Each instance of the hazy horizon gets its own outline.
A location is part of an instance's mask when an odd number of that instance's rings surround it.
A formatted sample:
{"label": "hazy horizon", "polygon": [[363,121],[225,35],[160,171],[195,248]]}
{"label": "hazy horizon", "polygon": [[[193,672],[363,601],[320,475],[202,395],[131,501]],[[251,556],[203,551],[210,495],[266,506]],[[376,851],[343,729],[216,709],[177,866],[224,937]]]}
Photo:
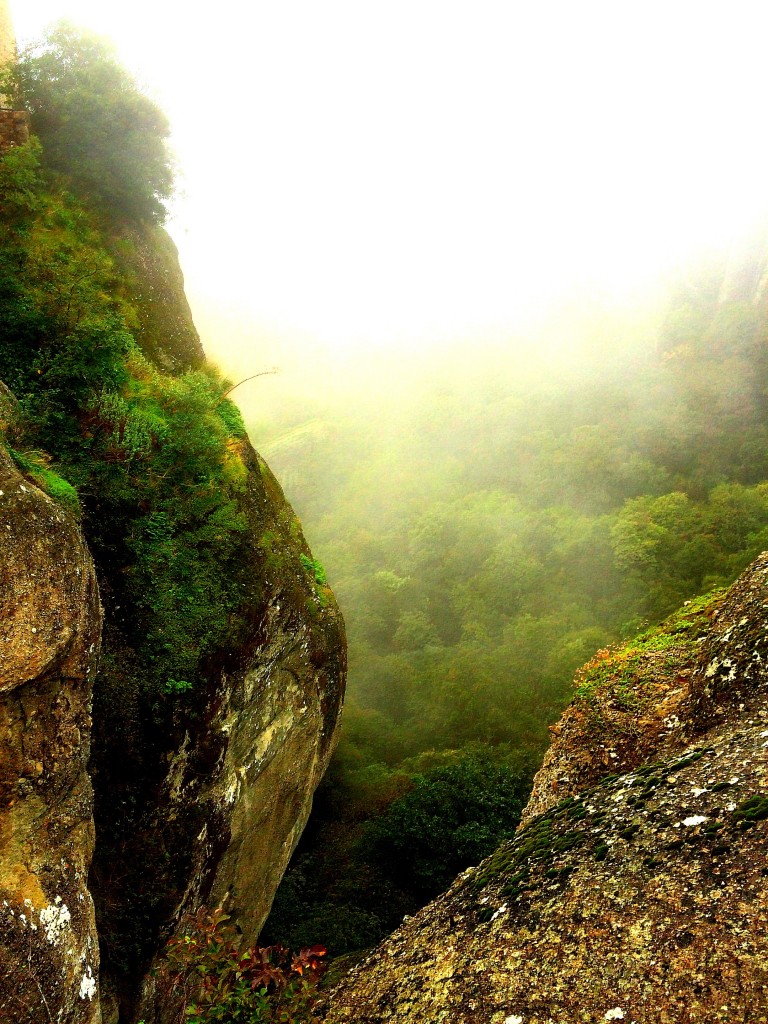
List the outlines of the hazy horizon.
{"label": "hazy horizon", "polygon": [[[121,58],[170,116],[181,178],[169,228],[179,246],[189,297],[208,352],[234,376],[298,362],[332,375],[362,352],[398,353],[405,364],[420,353],[484,344],[501,352],[543,344],[567,351],[585,320],[659,305],[664,283],[676,270],[759,230],[767,207],[768,145],[759,130],[763,77],[760,51],[768,14],[759,4],[521,4],[353,3],[219,4],[214,12],[138,0],[129,9],[88,0],[29,0],[11,4],[21,44],[39,36],[45,25],[64,16],[114,40]],[[248,405],[246,387],[236,397]]]}

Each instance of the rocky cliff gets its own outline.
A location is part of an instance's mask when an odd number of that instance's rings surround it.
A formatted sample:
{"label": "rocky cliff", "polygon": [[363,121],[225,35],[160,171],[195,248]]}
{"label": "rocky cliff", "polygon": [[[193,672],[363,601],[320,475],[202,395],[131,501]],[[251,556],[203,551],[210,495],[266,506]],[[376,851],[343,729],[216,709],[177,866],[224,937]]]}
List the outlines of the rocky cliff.
{"label": "rocky cliff", "polygon": [[[154,989],[152,966],[188,911],[224,904],[244,936],[254,941],[310,811],[312,796],[333,751],[345,682],[346,648],[342,617],[276,480],[251,446],[219,373],[204,363],[172,243],[159,228],[114,228],[108,238],[87,227],[65,259],[55,259],[63,243],[33,207],[29,234],[8,230],[7,248],[42,239],[51,259],[33,261],[24,249],[17,258],[19,304],[7,313],[6,365],[24,396],[22,406],[0,385],[0,930],[0,999],[11,1020],[33,1024],[135,1021],[166,1023],[175,1012]],[[105,270],[72,320],[37,287],[40,273],[71,275],[90,260]],[[51,468],[51,457],[63,460],[81,495]],[[27,330],[24,309],[37,318]]]}
{"label": "rocky cliff", "polygon": [[[94,842],[92,789],[86,769],[89,751],[91,694],[100,641],[101,613],[92,559],[72,518],[18,469],[0,442],[0,820],[0,985],[3,1019],[16,1022],[87,1024],[100,1020],[97,993],[99,950],[87,878]],[[0,388],[0,441],[16,416],[14,404],[8,393]]]}
{"label": "rocky cliff", "polygon": [[768,681],[768,555],[762,555],[727,593],[690,604],[661,627],[622,649],[602,652],[578,677],[576,699],[554,731],[553,743],[535,786],[529,813],[517,834],[485,862],[461,875],[445,895],[407,921],[329,996],[327,1021],[479,1024],[565,1024],[623,1020],[640,1024],[768,1020]]}
{"label": "rocky cliff", "polygon": [[[202,905],[226,907],[247,942],[254,942],[271,905],[272,899],[310,813],[313,792],[321,779],[333,751],[345,677],[345,644],[341,619],[328,587],[319,587],[306,566],[308,550],[298,534],[296,521],[266,464],[246,445],[243,450],[250,473],[249,504],[254,575],[260,582],[260,603],[247,644],[216,679],[202,719],[185,730],[182,741],[168,755],[168,768],[151,809],[140,824],[144,835],[168,837],[164,847],[173,859],[188,865],[176,889],[170,888],[169,913],[150,924],[163,939],[176,932],[184,914]],[[146,971],[142,996],[135,1014],[150,1024],[162,1024],[175,1013],[164,992],[157,990],[152,966]],[[145,847],[143,870],[152,874]]]}

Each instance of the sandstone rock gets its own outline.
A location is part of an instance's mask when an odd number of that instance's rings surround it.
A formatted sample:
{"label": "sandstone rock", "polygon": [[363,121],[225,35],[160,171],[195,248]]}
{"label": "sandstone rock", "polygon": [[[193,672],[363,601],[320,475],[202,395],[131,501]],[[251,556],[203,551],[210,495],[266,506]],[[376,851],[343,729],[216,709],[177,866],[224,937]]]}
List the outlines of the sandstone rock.
{"label": "sandstone rock", "polygon": [[[87,879],[94,842],[91,787],[86,771],[89,747],[91,687],[100,640],[101,614],[93,565],[76,524],[48,497],[21,475],[0,443],[0,987],[3,993],[2,1019],[17,1024],[92,1024],[100,1020],[97,984],[100,955]],[[5,420],[11,400],[3,389],[0,412]]]}
{"label": "sandstone rock", "polygon": [[[450,891],[406,922],[331,993],[325,1015],[328,1022],[427,1024],[565,1024],[622,1020],[639,1024],[681,1024],[742,1020],[761,1024],[768,1019],[768,708],[762,653],[768,631],[768,557],[763,555],[725,597],[695,607],[665,648],[663,638],[604,655],[603,692],[593,693],[594,722],[584,725],[583,695],[567,713],[548,765],[562,776],[568,767],[567,796],[547,784],[534,799],[544,808],[490,858],[457,879]],[[628,667],[638,672],[634,705]]]}

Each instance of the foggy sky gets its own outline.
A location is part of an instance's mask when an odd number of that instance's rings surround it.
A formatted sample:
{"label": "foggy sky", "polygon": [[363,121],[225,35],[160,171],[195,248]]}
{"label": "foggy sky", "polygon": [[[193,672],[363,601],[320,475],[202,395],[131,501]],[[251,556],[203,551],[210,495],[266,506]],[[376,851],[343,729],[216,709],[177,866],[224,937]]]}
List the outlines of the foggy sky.
{"label": "foggy sky", "polygon": [[332,361],[372,346],[408,352],[452,339],[519,338],[551,304],[587,300],[610,307],[641,295],[694,253],[722,245],[759,221],[766,207],[768,140],[763,128],[767,7],[754,2],[478,2],[313,0],[245,4],[229,0],[199,10],[177,0],[107,4],[100,0],[16,0],[12,5],[21,41],[39,34],[45,24],[63,15],[115,39],[122,58],[171,117],[182,188],[170,227],[180,248],[189,292],[208,350],[233,368],[257,371],[303,349]]}

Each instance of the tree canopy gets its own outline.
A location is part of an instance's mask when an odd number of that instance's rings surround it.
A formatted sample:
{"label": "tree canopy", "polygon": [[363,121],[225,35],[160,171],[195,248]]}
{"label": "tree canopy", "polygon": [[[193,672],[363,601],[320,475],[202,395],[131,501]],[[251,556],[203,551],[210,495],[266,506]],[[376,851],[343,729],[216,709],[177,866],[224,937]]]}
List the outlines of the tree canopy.
{"label": "tree canopy", "polygon": [[43,144],[45,165],[69,178],[79,192],[116,212],[143,220],[162,221],[166,214],[166,203],[173,191],[173,169],[167,142],[170,130],[167,118],[154,102],[142,94],[132,76],[119,64],[113,50],[107,42],[62,21],[39,42],[23,52],[15,66],[8,70],[9,90],[16,104],[30,110],[33,129]]}

